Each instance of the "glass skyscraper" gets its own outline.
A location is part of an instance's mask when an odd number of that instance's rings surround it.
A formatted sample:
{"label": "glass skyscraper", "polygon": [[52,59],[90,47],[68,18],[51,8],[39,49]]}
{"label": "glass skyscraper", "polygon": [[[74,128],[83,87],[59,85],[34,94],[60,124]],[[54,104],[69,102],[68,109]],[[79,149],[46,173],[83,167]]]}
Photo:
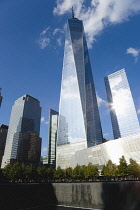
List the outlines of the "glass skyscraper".
{"label": "glass skyscraper", "polygon": [[126,74],[125,70],[123,69],[122,69],[106,77],[105,78],[105,83],[107,95],[109,106],[112,124],[114,139],[116,139],[122,137],[140,132],[140,128],[139,123],[134,104]]}
{"label": "glass skyscraper", "polygon": [[4,154],[5,147],[7,135],[8,130],[8,126],[2,124],[1,126],[0,124],[0,168],[1,166],[2,158]]}
{"label": "glass skyscraper", "polygon": [[100,120],[95,89],[93,79],[92,73],[88,51],[87,46],[83,25],[82,21],[74,17],[68,20],[65,42],[64,56],[63,65],[62,77],[59,110],[58,132],[57,145],[61,145],[82,142],[87,142],[88,147],[98,144],[102,143],[102,133]]}
{"label": "glass skyscraper", "polygon": [[49,111],[49,144],[48,157],[48,161],[49,167],[51,167],[55,168],[56,166],[56,147],[57,137],[58,121],[58,114],[60,114],[56,111],[51,109]]}
{"label": "glass skyscraper", "polygon": [[[3,167],[8,163],[12,164],[19,160],[20,158],[20,160],[25,157],[25,153],[26,154],[28,159],[29,152],[30,154],[32,149],[33,151],[33,140],[35,143],[37,137],[34,135],[30,135],[35,132],[37,136],[38,134],[38,141],[40,141],[39,135],[40,131],[40,125],[41,111],[40,102],[35,98],[27,94],[16,100],[14,106],[13,104],[10,120],[7,138],[6,142],[5,151],[2,162],[2,167]],[[41,151],[41,145],[39,142],[40,148]],[[30,144],[31,144],[31,151],[30,148]],[[30,143],[27,143],[27,141],[29,142],[30,140]],[[34,143],[34,145],[38,145],[36,144]],[[22,155],[21,151],[23,151]],[[35,140],[32,139],[34,138]]]}

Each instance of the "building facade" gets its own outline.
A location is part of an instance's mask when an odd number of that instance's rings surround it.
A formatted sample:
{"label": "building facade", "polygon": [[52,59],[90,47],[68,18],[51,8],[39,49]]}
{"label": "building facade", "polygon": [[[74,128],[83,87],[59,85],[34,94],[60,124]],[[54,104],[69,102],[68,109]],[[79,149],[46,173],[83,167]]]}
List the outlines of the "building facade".
{"label": "building facade", "polygon": [[111,140],[105,143],[97,145],[92,147],[79,150],[76,148],[82,146],[81,143],[71,144],[71,146],[67,145],[60,146],[58,152],[59,159],[58,160],[58,164],[61,168],[66,169],[67,167],[71,167],[74,168],[78,164],[82,166],[83,165],[87,165],[90,163],[97,166],[101,171],[103,167],[110,160],[114,163],[118,165],[119,165],[119,159],[123,156],[124,156],[128,164],[129,162],[130,157],[131,158],[137,162],[139,165],[140,163],[140,133],[135,134],[131,135],[125,137],[114,140]]}
{"label": "building facade", "polygon": [[59,113],[51,109],[49,111],[49,137],[48,135],[49,143],[48,157],[48,161],[49,167],[55,168],[56,166],[56,149],[57,137],[58,121],[58,117]]}
{"label": "building facade", "polygon": [[[2,162],[2,167],[3,167],[8,164],[8,163],[13,164],[18,161],[21,162],[25,162],[25,158],[27,163],[29,158],[26,153],[30,152],[31,150],[31,146],[29,149],[29,145],[34,144],[30,142],[37,141],[37,139],[33,141],[33,134],[31,134],[35,132],[39,142],[40,142],[39,133],[40,133],[40,125],[41,111],[40,102],[35,98],[27,94],[16,100],[14,106],[13,104],[10,120],[7,138],[6,143],[5,151]],[[38,145],[39,145],[40,148],[40,143]]]}
{"label": "building facade", "polygon": [[125,70],[123,69],[122,69],[106,77],[105,78],[105,83],[107,95],[109,106],[112,124],[114,139],[115,139],[140,132],[140,128],[138,119],[130,89]]}
{"label": "building facade", "polygon": [[42,165],[45,166],[49,167],[48,162],[48,155],[44,156],[41,156],[41,159],[40,160]]}
{"label": "building facade", "polygon": [[17,153],[17,159],[19,163],[21,163],[37,165],[40,163],[41,151],[41,147],[42,139],[40,138],[38,133],[34,132],[30,132],[26,133],[20,133],[19,136],[19,143]]}
{"label": "building facade", "polygon": [[68,20],[65,42],[64,56],[63,65],[62,77],[59,110],[58,131],[57,144],[58,146],[68,144],[76,143],[81,142],[85,142],[88,147],[96,145],[102,143],[102,132],[97,101],[90,62],[87,46],[83,25],[82,21],[74,17]]}
{"label": "building facade", "polygon": [[2,158],[4,154],[5,147],[7,135],[8,130],[8,126],[2,124],[1,126],[0,124],[0,165],[1,167]]}

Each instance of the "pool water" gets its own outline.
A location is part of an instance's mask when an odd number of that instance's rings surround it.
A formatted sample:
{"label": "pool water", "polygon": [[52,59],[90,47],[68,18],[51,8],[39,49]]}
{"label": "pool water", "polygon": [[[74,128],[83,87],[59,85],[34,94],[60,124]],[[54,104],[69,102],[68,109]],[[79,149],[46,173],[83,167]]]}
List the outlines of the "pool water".
{"label": "pool water", "polygon": [[87,208],[77,207],[63,206],[48,205],[44,205],[42,206],[38,206],[30,208],[18,209],[21,210],[33,210],[31,209],[38,210],[100,210],[102,209],[97,209]]}

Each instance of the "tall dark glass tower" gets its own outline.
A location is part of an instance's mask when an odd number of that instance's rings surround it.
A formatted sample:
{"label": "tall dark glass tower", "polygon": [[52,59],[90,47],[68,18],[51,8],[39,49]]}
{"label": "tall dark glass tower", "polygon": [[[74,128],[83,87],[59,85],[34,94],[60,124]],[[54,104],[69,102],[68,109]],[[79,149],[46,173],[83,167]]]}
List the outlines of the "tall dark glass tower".
{"label": "tall dark glass tower", "polygon": [[62,76],[61,91],[59,109],[58,134],[57,145],[61,145],[82,142],[87,142],[88,147],[98,144],[102,143],[102,133],[100,120],[95,89],[93,79],[92,73],[88,51],[87,46],[83,25],[82,21],[73,17],[68,20],[65,42],[63,66]]}
{"label": "tall dark glass tower", "polygon": [[33,162],[38,161],[40,160],[41,144],[41,138],[39,138],[40,129],[40,125],[41,111],[40,102],[35,98],[27,94],[26,94],[15,101],[15,104],[13,105],[10,120],[7,138],[6,143],[5,150],[2,162],[2,168],[9,163],[13,165],[16,161],[21,162],[28,163],[29,160],[33,160]]}

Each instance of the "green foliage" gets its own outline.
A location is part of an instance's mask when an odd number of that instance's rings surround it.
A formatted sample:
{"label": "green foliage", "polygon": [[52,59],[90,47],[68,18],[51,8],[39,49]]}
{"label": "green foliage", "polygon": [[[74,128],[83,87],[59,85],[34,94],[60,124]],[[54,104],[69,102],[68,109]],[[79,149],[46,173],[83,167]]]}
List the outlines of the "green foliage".
{"label": "green foliage", "polygon": [[123,158],[120,158],[118,169],[118,173],[120,176],[124,176],[128,174],[128,166],[124,156],[121,157]]}
{"label": "green foliage", "polygon": [[27,165],[25,170],[26,176],[26,180],[29,181],[36,181],[37,179],[37,171],[35,167],[31,164],[29,165]]}
{"label": "green foliage", "polygon": [[117,166],[114,164],[113,164],[111,160],[109,160],[106,165],[103,166],[102,174],[105,176],[111,177],[112,176],[116,176],[117,174]]}
{"label": "green foliage", "polygon": [[90,163],[89,162],[88,166],[85,166],[84,169],[84,177],[87,179],[93,179],[93,177],[99,176],[99,172],[97,166],[95,166]]}
{"label": "green foliage", "polygon": [[69,168],[66,168],[65,172],[66,176],[66,179],[72,179],[73,177],[73,169],[71,167],[67,167]]}
{"label": "green foliage", "polygon": [[[0,176],[2,181],[23,182],[51,182],[57,180],[72,180],[74,179],[79,181],[80,180],[85,180],[83,179],[90,180],[94,180],[99,174],[98,167],[90,163],[86,166],[84,165],[82,166],[78,165],[73,169],[70,167],[66,168],[65,170],[60,167],[56,169],[50,168],[43,166],[36,167],[32,165],[26,165],[17,163],[12,166],[9,164],[4,167],[6,168],[1,169],[1,173]],[[102,175],[108,177],[123,176],[130,175],[136,178],[140,177],[140,167],[138,163],[137,165],[137,162],[131,158],[128,166],[127,163],[123,155],[120,159],[119,163],[120,163],[117,167],[115,163],[114,165],[111,160],[108,161],[106,165],[104,165],[102,171]]]}
{"label": "green foliage", "polygon": [[55,169],[49,168],[46,169],[48,180],[50,180],[54,179]]}
{"label": "green foliage", "polygon": [[2,169],[2,174],[3,172],[4,176],[7,180],[11,180],[11,170],[12,166],[9,164],[8,164]]}
{"label": "green foliage", "polygon": [[130,164],[128,166],[128,173],[129,175],[133,175],[134,178],[135,176],[135,178],[139,176],[140,174],[140,168],[136,161],[131,158],[130,158],[129,162],[130,160]]}
{"label": "green foliage", "polygon": [[14,182],[14,181],[18,181],[20,179],[24,180],[26,176],[25,169],[25,165],[23,164],[16,163],[12,166],[9,164],[5,166],[6,167],[2,169],[2,171],[4,175],[7,180],[10,180]]}
{"label": "green foliage", "polygon": [[65,177],[65,171],[62,169],[61,168],[59,165],[55,172],[54,177],[57,179],[64,179]]}
{"label": "green foliage", "polygon": [[76,179],[80,179],[84,178],[84,166],[81,166],[77,164],[77,165],[73,170],[73,177]]}
{"label": "green foliage", "polygon": [[43,181],[47,180],[48,176],[47,170],[45,166],[41,167],[38,167],[37,170],[37,177],[38,181],[44,182]]}
{"label": "green foliage", "polygon": [[24,181],[26,178],[26,166],[23,162],[21,165],[21,172],[20,179]]}

